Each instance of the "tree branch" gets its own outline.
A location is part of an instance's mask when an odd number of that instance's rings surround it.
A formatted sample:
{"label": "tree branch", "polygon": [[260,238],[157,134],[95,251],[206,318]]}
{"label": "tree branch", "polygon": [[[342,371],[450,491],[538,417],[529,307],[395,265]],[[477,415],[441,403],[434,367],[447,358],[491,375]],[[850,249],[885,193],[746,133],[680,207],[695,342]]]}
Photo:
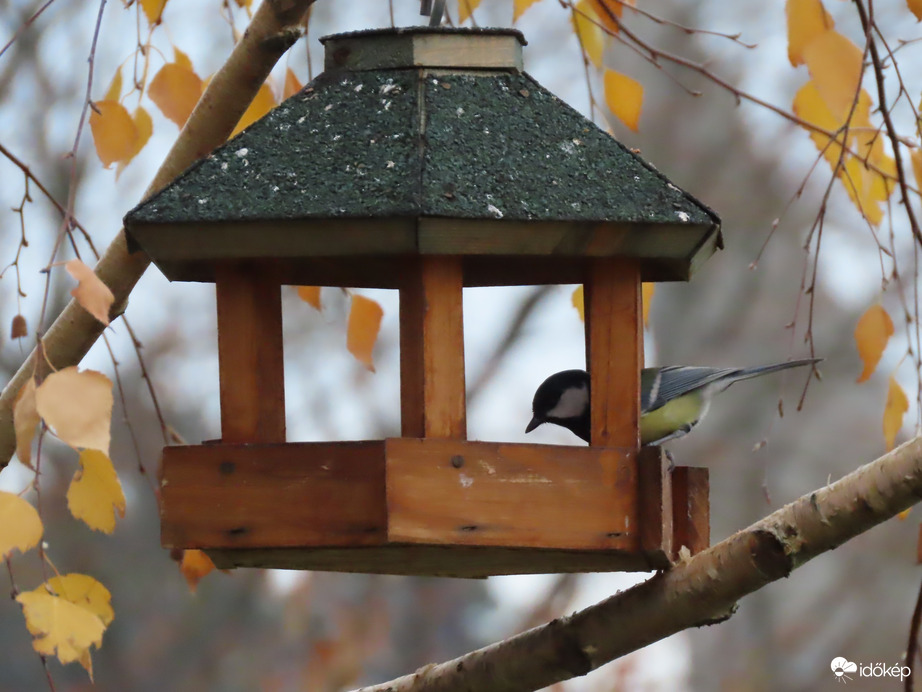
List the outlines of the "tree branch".
{"label": "tree branch", "polygon": [[917,437],[873,462],[854,471],[837,482],[806,495],[707,550],[675,565],[672,569],[586,609],[444,663],[425,666],[414,673],[379,685],[362,688],[361,692],[460,692],[464,690],[489,690],[493,692],[524,692],[538,689],[572,677],[584,675],[610,661],[687,628],[715,623],[732,615],[737,599],[789,574],[809,560],[872,528],[922,499],[922,437]]}
{"label": "tree branch", "polygon": [[[145,199],[165,186],[192,163],[225,142],[242,115],[278,60],[299,37],[301,19],[315,0],[266,0],[259,7],[242,39],[237,43],[227,61],[213,78],[144,195]],[[48,368],[45,358],[57,368],[78,364],[104,330],[104,326],[72,300],[53,323],[42,338],[43,359],[37,359],[38,347],[33,351],[0,394],[0,470],[7,465],[15,449],[12,409],[16,396],[22,387],[34,374],[43,375]],[[124,312],[129,295],[149,264],[149,260],[142,252],[128,254],[125,235],[122,229],[94,268],[97,274],[116,296],[111,314],[118,315]]]}

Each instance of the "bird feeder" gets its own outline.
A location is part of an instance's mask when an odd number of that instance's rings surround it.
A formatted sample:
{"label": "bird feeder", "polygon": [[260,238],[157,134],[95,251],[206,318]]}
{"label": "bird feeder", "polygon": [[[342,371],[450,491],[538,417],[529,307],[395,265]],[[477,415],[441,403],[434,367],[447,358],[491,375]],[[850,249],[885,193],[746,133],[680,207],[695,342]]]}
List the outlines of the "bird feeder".
{"label": "bird feeder", "polygon": [[[165,547],[204,549],[220,568],[247,566],[472,577],[516,573],[646,570],[667,567],[683,544],[694,552],[708,544],[707,470],[666,467],[659,450],[639,448],[639,375],[642,365],[641,281],[683,280],[721,245],[719,218],[522,71],[522,34],[511,30],[412,29],[373,30],[325,37],[325,71],[310,84],[129,213],[124,220],[132,248],[144,250],[169,280],[216,283],[222,439],[201,445],[166,447],[162,461],[162,541]],[[585,284],[587,359],[593,397],[590,447],[467,441],[466,433],[462,287],[574,283]],[[280,287],[284,284],[391,288],[399,291],[401,437],[372,441],[286,443]],[[530,415],[524,395],[514,430]]]}

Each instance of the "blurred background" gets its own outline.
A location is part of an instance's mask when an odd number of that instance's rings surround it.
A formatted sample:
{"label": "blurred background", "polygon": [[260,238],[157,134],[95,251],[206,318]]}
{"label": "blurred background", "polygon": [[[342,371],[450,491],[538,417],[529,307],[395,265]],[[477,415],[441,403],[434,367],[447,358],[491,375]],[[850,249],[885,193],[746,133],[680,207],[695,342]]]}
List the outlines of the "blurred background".
{"label": "blurred background", "polygon": [[[125,327],[117,320],[108,331],[127,400],[115,404],[112,454],[128,499],[128,513],[109,538],[70,518],[63,495],[77,465],[75,453],[45,438],[41,504],[48,552],[59,571],[89,573],[111,589],[115,618],[94,658],[96,688],[104,690],[335,690],[385,680],[452,657],[583,607],[649,576],[644,574],[508,577],[477,581],[246,570],[211,574],[191,593],[171,556],[161,548],[153,485],[163,436]],[[673,70],[684,87],[703,92],[697,99],[658,68],[615,43],[605,61],[643,83],[645,94],[639,135],[600,120],[674,181],[720,214],[727,246],[688,283],[657,286],[646,341],[647,363],[743,366],[804,357],[805,310],[796,311],[805,261],[804,243],[830,173],[820,164],[800,198],[792,201],[817,154],[804,131],[690,73]],[[720,398],[696,434],[670,445],[679,464],[710,467],[712,543],[884,453],[881,425],[888,376],[898,365],[893,345],[869,383],[855,385],[860,366],[851,332],[859,315],[882,296],[877,245],[839,185],[832,191],[819,268],[813,331],[824,379],[810,384],[801,412],[795,412],[807,375],[797,371],[739,384]],[[895,664],[904,652],[920,575],[915,560],[918,515],[888,522],[742,601],[735,617],[718,626],[684,632],[557,688],[569,690],[832,690],[831,658]],[[584,365],[582,325],[571,303],[572,286],[466,290],[465,300],[469,438],[523,442],[533,391],[548,374]],[[397,295],[368,290],[386,309],[375,357],[377,374],[368,373],[344,348],[348,299],[337,289],[324,289],[322,313],[299,301],[293,289],[284,294],[289,440],[367,439],[398,435]],[[68,197],[72,147],[86,87],[87,62],[98,4],[55,2],[0,58],[0,139],[63,201]],[[213,286],[172,284],[152,269],[137,286],[128,309],[167,423],[191,443],[220,436]],[[702,64],[732,83],[786,109],[806,75],[787,63],[784,11],[780,3],[696,3],[644,0],[643,9],[677,24],[735,33],[757,48],[628,16],[637,33],[656,46]],[[76,160],[76,216],[104,249],[141,195],[178,131],[151,106],[155,135],[119,178],[98,163],[87,127]],[[527,38],[526,70],[582,113],[590,114],[585,70],[567,13],[555,0],[541,0],[517,24]],[[169,61],[171,41],[189,54],[200,77],[214,73],[233,46],[229,16],[242,31],[246,14],[217,0],[168,4],[155,43]],[[25,214],[28,245],[21,260],[24,297],[18,297],[12,269],[0,281],[0,324],[22,312],[33,335],[40,315],[46,266],[61,218],[33,189]],[[306,36],[284,61],[305,82],[322,61],[321,34],[391,25],[390,8],[384,0],[318,0]],[[3,598],[0,602],[0,691],[41,689],[47,684],[17,603]],[[100,99],[117,67],[135,50],[137,13],[114,2],[106,6],[96,55],[93,97]],[[24,181],[20,170],[0,156],[0,266],[11,262],[16,252]],[[5,43],[42,3],[23,0],[0,0],[0,43]],[[0,376],[7,381],[31,349],[32,337],[12,342],[6,325],[0,332]],[[486,0],[474,15],[479,26],[510,26],[512,0]],[[50,664],[57,690],[93,689],[81,667]],[[43,577],[33,552],[11,561],[18,588],[34,588]],[[70,279],[57,269],[50,274],[49,317],[57,314],[69,297]],[[32,475],[15,461],[0,474],[0,488],[20,492]],[[393,0],[396,25],[421,24],[418,0]],[[569,432],[544,425],[526,439],[532,443],[576,444]],[[877,22],[895,28],[909,16],[901,3],[879,3]],[[113,376],[112,358],[100,342],[82,363]],[[844,33],[857,31],[849,5],[829,3]],[[751,267],[777,218],[781,223],[755,269]],[[899,55],[908,74],[919,61],[909,49]]]}

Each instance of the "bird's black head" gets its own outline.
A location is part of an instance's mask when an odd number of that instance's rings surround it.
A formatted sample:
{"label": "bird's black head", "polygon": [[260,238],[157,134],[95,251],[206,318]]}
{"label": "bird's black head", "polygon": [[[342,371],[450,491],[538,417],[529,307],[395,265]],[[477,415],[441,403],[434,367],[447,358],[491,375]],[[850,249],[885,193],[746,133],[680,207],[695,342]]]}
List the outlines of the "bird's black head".
{"label": "bird's black head", "polygon": [[555,374],[547,378],[537,389],[533,401],[533,417],[526,429],[526,434],[545,422],[557,424],[570,430],[588,443],[590,435],[590,381],[588,373],[583,370],[567,370]]}

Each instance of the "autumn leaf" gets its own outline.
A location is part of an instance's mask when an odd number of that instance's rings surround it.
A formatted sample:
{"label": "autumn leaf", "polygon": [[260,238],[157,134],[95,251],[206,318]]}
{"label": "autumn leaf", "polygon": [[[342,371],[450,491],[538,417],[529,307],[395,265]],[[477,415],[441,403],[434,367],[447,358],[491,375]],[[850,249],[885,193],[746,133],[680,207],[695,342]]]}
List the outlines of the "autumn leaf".
{"label": "autumn leaf", "polygon": [[650,308],[655,290],[656,283],[648,282],[642,284],[642,317],[643,325],[645,329],[649,328],[649,316]]}
{"label": "autumn leaf", "polygon": [[513,7],[513,22],[517,21],[531,6],[535,4],[539,0],[514,0]]}
{"label": "autumn leaf", "polygon": [[584,288],[582,284],[576,288],[571,296],[571,302],[576,310],[581,321],[585,322]]}
{"label": "autumn leaf", "polygon": [[71,290],[70,294],[84,309],[106,326],[110,323],[109,312],[114,301],[114,296],[112,292],[87,265],[78,259],[72,259],[65,263],[66,270],[78,283],[77,287]]}
{"label": "autumn leaf", "polygon": [[480,4],[481,0],[458,0],[459,4],[459,9],[458,7],[459,14],[458,23],[461,24],[465,22],[472,15],[473,11],[477,9]]}
{"label": "autumn leaf", "polygon": [[125,107],[116,101],[109,100],[94,102],[94,108],[90,115],[89,121],[96,151],[98,156],[105,168],[109,168],[111,164],[122,160],[130,156],[138,137],[137,127]]}
{"label": "autumn leaf", "polygon": [[851,40],[833,30],[828,30],[814,38],[804,47],[803,54],[810,76],[823,100],[831,112],[840,122],[844,122],[858,94],[862,75],[862,52]]}
{"label": "autumn leaf", "polygon": [[621,122],[634,132],[638,132],[638,126],[643,100],[643,86],[638,82],[630,77],[610,69],[606,69],[604,75],[604,91],[606,103],[613,114],[617,116]]}
{"label": "autumn leaf", "polygon": [[215,565],[209,556],[201,550],[184,550],[182,560],[180,565],[180,569],[188,584],[190,591],[195,592],[201,579],[215,569]]}
{"label": "autumn leaf", "polygon": [[910,10],[918,21],[922,21],[922,0],[907,0],[907,5]]}
{"label": "autumn leaf", "polygon": [[50,374],[36,390],[36,404],[39,415],[61,440],[75,448],[96,449],[108,455],[113,398],[111,381],[102,373],[90,370],[79,372],[75,365]]}
{"label": "autumn leaf", "polygon": [[13,319],[11,324],[10,337],[13,340],[27,336],[28,332],[27,323],[25,317],[18,313]]}
{"label": "autumn leaf", "polygon": [[297,286],[297,294],[299,298],[319,311],[322,309],[321,296],[321,291],[319,286]]}
{"label": "autumn leaf", "polygon": [[909,407],[908,399],[904,391],[892,375],[889,379],[889,386],[883,418],[883,432],[887,451],[894,448],[896,436],[902,426],[903,417]]}
{"label": "autumn leaf", "polygon": [[617,33],[620,29],[619,25],[612,16],[620,19],[623,14],[623,5],[621,0],[589,0],[590,5],[601,22],[603,26],[613,33]]}
{"label": "autumn leaf", "polygon": [[821,0],[787,0],[786,7],[788,43],[788,55],[791,65],[795,67],[805,62],[803,54],[804,49],[814,38],[835,26],[834,20],[825,9]]}
{"label": "autumn leaf", "polygon": [[286,99],[299,92],[303,87],[303,85],[289,66],[286,71],[283,93],[283,99]]}
{"label": "autumn leaf", "polygon": [[141,0],[141,6],[148,21],[152,26],[160,23],[167,0]]}
{"label": "autumn leaf", "polygon": [[597,16],[590,4],[589,0],[580,0],[572,10],[572,20],[577,37],[585,54],[596,67],[602,67],[603,47],[603,32],[596,22]]}
{"label": "autumn leaf", "polygon": [[176,62],[164,64],[148,85],[148,95],[166,117],[182,128],[190,115],[202,94],[203,84],[188,62],[187,56],[179,51],[174,51],[176,55]]}
{"label": "autumn leaf", "polygon": [[37,546],[43,534],[43,526],[37,511],[29,502],[14,494],[8,492],[0,491],[0,556],[7,558],[15,548],[23,553]]}
{"label": "autumn leaf", "polygon": [[122,80],[121,65],[117,70],[108,88],[104,97],[104,100],[117,102],[120,99],[122,86]]}
{"label": "autumn leaf", "polygon": [[122,519],[125,513],[126,505],[125,497],[113,464],[107,455],[95,449],[87,449],[80,453],[81,468],[76,472],[67,492],[68,507],[74,517],[83,521],[92,529],[111,534],[115,527],[115,513]]}
{"label": "autumn leaf", "polygon": [[147,143],[152,135],[153,127],[152,119],[147,110],[140,106],[132,113],[132,119],[136,127],[138,135],[131,153],[124,159],[119,162],[116,171],[116,177],[118,177],[131,160],[137,156]]}
{"label": "autumn leaf", "polygon": [[31,468],[31,446],[36,427],[40,421],[40,417],[37,411],[35,396],[36,387],[34,378],[30,378],[17,394],[13,409],[13,417],[16,442],[16,453],[21,463]]}
{"label": "autumn leaf", "polygon": [[114,618],[114,612],[111,606],[111,595],[107,588],[97,580],[90,576],[77,573],[71,573],[52,577],[43,585],[33,591],[45,590],[97,615],[104,625],[108,626]]}
{"label": "autumn leaf", "polygon": [[105,625],[98,615],[88,609],[75,604],[64,598],[51,594],[42,586],[35,590],[19,594],[15,599],[22,605],[28,630],[33,636],[33,647],[37,653],[47,656],[56,655],[63,664],[78,661],[86,667],[88,661],[85,657],[91,646],[101,646]]}
{"label": "autumn leaf", "polygon": [[262,84],[253,100],[245,111],[231,135],[232,137],[265,115],[276,106],[276,102],[270,84],[267,82]]}
{"label": "autumn leaf", "polygon": [[890,337],[894,332],[894,326],[890,317],[881,305],[877,304],[871,307],[859,318],[854,332],[854,336],[859,354],[864,364],[863,370],[856,382],[865,382],[875,370]]}
{"label": "autumn leaf", "polygon": [[383,311],[378,303],[361,295],[353,294],[347,329],[347,348],[351,354],[371,371],[375,371],[373,361],[373,351],[379,332]]}
{"label": "autumn leaf", "polygon": [[917,188],[922,189],[922,149],[915,148],[910,151],[910,156],[915,179]]}

